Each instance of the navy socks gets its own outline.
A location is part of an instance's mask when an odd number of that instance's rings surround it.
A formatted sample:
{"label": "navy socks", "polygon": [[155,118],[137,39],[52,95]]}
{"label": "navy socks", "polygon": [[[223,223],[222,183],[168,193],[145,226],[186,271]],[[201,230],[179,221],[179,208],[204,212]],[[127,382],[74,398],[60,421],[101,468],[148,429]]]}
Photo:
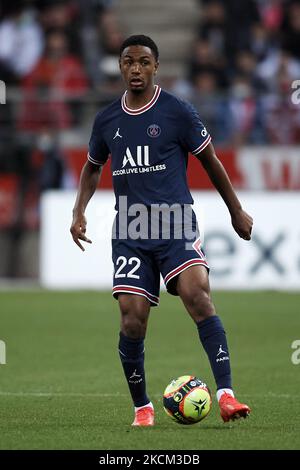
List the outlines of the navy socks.
{"label": "navy socks", "polygon": [[[219,317],[215,315],[209,317],[202,321],[197,323],[200,340],[208,356],[217,386],[217,389],[231,389],[231,375],[229,355],[226,336],[222,323]],[[144,367],[144,338],[132,339],[120,332],[119,347],[119,354],[132,398],[135,407],[140,407],[148,404],[150,401],[146,393],[146,385]]]}
{"label": "navy socks", "polygon": [[146,394],[146,387],[144,367],[144,338],[133,339],[126,336],[120,331],[119,348],[119,353],[123,368],[127,381],[133,402],[134,402],[135,407],[142,407],[150,402]]}
{"label": "navy socks", "polygon": [[226,388],[231,388],[231,375],[229,354],[225,332],[221,321],[218,316],[214,315],[209,317],[202,321],[197,323],[197,326],[201,342],[208,356],[214,376],[217,385],[217,389]]}

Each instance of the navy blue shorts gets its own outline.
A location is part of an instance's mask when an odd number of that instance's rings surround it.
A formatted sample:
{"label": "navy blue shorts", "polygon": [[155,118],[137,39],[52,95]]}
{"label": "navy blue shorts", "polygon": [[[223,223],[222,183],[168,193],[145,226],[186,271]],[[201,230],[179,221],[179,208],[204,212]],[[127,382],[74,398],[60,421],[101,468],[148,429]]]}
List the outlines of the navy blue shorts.
{"label": "navy blue shorts", "polygon": [[[201,243],[195,214],[192,210],[192,212],[189,228],[186,230],[187,224],[183,226],[175,221],[172,221],[170,225],[170,233],[165,233],[163,229],[159,231],[160,238],[156,239],[152,237],[134,239],[126,237],[124,230],[122,239],[118,236],[113,236],[112,241],[112,258],[114,265],[113,288],[113,296],[117,299],[119,293],[127,293],[139,295],[147,298],[152,306],[159,305],[160,279],[161,274],[168,292],[173,295],[178,295],[176,288],[176,281],[179,274],[190,267],[196,265],[204,265],[209,271],[209,267],[205,255],[201,247]],[[117,220],[119,215],[118,213],[115,220]]]}

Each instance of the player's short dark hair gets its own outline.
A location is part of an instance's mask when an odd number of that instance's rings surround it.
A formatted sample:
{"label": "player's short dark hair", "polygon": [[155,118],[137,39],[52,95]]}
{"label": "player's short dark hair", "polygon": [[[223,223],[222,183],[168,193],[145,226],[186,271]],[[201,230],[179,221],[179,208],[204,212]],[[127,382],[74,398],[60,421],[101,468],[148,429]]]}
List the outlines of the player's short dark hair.
{"label": "player's short dark hair", "polygon": [[120,48],[120,56],[121,56],[124,49],[130,46],[138,45],[143,46],[150,48],[154,56],[156,61],[157,61],[159,57],[159,53],[158,48],[156,44],[150,37],[143,35],[133,35],[129,37],[123,42],[123,43]]}

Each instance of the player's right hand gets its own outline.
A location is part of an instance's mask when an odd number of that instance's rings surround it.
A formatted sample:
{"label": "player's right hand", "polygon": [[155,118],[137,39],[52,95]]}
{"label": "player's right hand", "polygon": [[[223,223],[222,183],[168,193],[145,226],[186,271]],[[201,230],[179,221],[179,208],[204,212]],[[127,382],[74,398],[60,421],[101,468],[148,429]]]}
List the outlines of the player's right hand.
{"label": "player's right hand", "polygon": [[83,214],[81,215],[74,215],[73,218],[72,224],[70,230],[71,233],[74,241],[79,247],[82,251],[85,251],[85,249],[82,245],[79,240],[80,240],[84,241],[88,243],[92,243],[92,241],[86,237],[85,232],[86,234],[86,228],[87,222],[86,218]]}

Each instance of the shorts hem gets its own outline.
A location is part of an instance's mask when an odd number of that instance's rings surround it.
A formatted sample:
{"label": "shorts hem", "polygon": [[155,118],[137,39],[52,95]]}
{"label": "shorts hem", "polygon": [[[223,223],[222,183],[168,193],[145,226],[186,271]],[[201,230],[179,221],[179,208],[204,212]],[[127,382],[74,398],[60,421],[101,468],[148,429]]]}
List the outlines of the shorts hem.
{"label": "shorts hem", "polygon": [[115,294],[122,293],[128,293],[142,296],[144,297],[150,302],[151,306],[158,306],[159,304],[159,297],[156,296],[152,294],[145,290],[145,289],[133,286],[125,285],[117,285],[113,287],[112,292],[113,297],[116,298]]}
{"label": "shorts hem", "polygon": [[180,274],[182,272],[190,267],[194,265],[202,265],[206,267],[209,271],[209,266],[207,262],[204,260],[196,258],[197,259],[192,259],[185,262],[180,265],[172,270],[165,276],[164,281],[166,286],[166,288],[169,281]]}

